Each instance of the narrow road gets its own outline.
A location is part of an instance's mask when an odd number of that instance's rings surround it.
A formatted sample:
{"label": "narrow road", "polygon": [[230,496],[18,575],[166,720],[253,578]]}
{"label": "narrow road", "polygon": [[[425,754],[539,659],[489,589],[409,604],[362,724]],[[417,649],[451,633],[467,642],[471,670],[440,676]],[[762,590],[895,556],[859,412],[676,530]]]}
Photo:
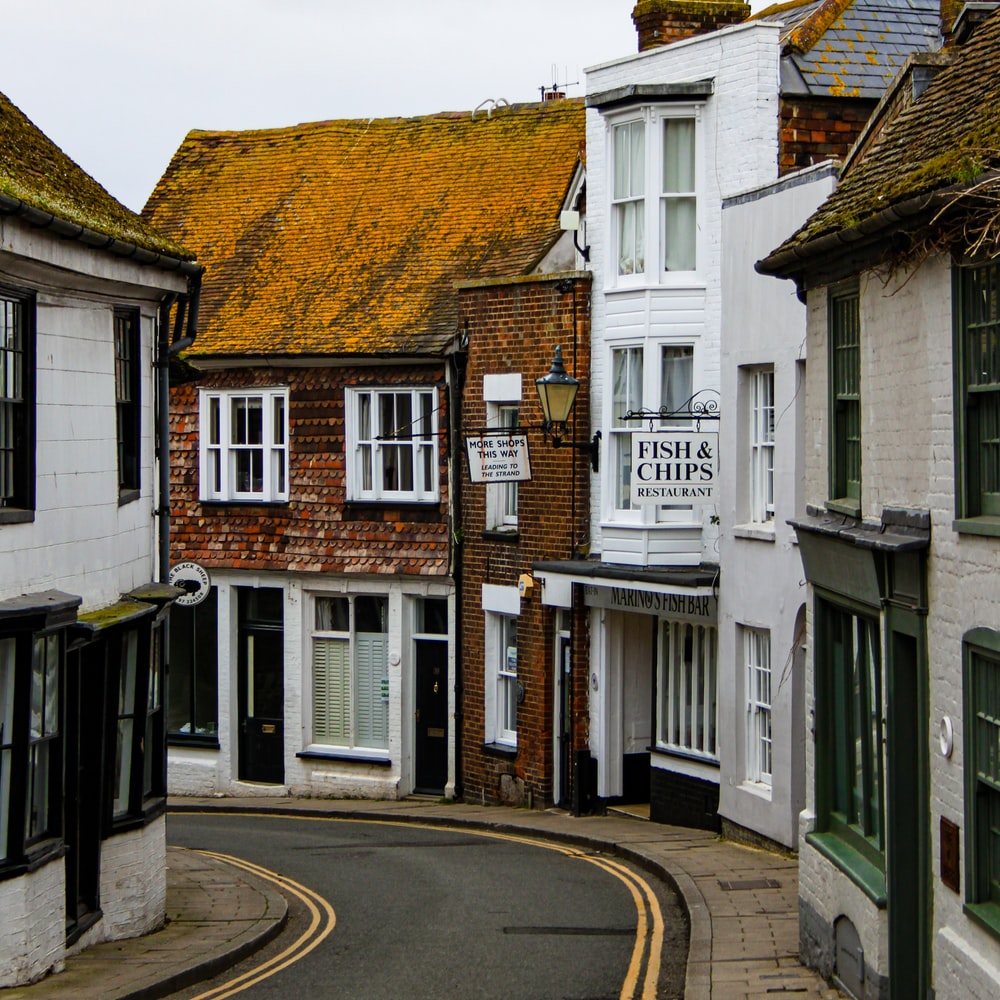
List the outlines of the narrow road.
{"label": "narrow road", "polygon": [[178,814],[168,817],[169,843],[228,855],[294,881],[288,929],[266,949],[211,982],[176,994],[177,998],[336,998],[340,1000],[638,1000],[665,1000],[682,996],[687,944],[684,911],[671,890],[651,876],[608,857],[508,838],[401,824],[352,822],[340,819]]}

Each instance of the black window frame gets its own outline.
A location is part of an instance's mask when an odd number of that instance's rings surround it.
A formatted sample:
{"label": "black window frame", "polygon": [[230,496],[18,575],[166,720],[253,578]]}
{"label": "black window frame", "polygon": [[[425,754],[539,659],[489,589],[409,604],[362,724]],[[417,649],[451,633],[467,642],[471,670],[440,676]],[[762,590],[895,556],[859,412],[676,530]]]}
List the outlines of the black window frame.
{"label": "black window frame", "polygon": [[114,308],[114,321],[116,433],[119,504],[125,504],[137,499],[140,494],[141,442],[140,422],[141,418],[141,392],[140,361],[141,357],[140,314],[138,309]]}
{"label": "black window frame", "polygon": [[[0,859],[0,881],[34,870],[64,854],[62,805],[65,727],[65,675],[66,637],[63,627],[39,627],[35,621],[0,630],[0,641],[13,643],[12,733],[0,735],[0,754],[9,754],[9,787],[0,787],[0,795],[8,794],[6,852]],[[47,749],[46,799],[45,804],[47,821],[41,829],[31,830],[32,814],[29,801],[33,787],[33,751],[43,746]],[[34,682],[39,648],[56,644],[56,662],[54,678],[43,667],[41,701],[35,700]],[[32,710],[40,711],[41,730],[32,728]],[[49,700],[44,696],[53,679],[57,690]],[[47,703],[55,714],[54,729],[48,716]]]}
{"label": "black window frame", "polygon": [[861,357],[860,289],[857,282],[850,282],[829,291],[828,306],[829,471],[829,498],[826,504],[830,509],[857,517],[861,512],[861,492],[863,468]]}
{"label": "black window frame", "polygon": [[[212,586],[203,601],[193,606],[174,605],[171,610],[169,633],[169,677],[167,737],[169,744],[219,747],[218,724],[218,588]],[[211,699],[212,731],[198,725],[205,717],[204,697]],[[176,720],[185,717],[187,731],[176,725]]]}
{"label": "black window frame", "polygon": [[[35,498],[36,318],[35,298],[32,293],[0,285],[0,304],[4,310],[0,321],[0,524],[30,521],[34,519]],[[1,467],[9,465],[5,473]]]}

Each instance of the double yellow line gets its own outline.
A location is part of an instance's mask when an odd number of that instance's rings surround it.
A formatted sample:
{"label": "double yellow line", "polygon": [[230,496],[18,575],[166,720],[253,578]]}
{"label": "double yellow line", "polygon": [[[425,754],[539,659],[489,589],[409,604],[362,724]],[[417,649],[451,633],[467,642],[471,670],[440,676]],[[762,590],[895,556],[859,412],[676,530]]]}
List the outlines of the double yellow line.
{"label": "double yellow line", "polygon": [[196,851],[205,856],[232,865],[276,885],[284,893],[289,893],[297,898],[305,905],[310,917],[309,925],[292,944],[281,952],[247,972],[196,996],[191,1000],[223,1000],[252,986],[272,976],[302,958],[318,946],[332,931],[336,923],[336,916],[332,906],[321,896],[299,883],[270,871],[260,866],[232,856],[209,851]]}
{"label": "double yellow line", "polygon": [[[620,862],[609,857],[533,838],[495,831],[461,828],[458,832],[508,841],[559,852],[567,857],[589,862],[619,879],[628,888],[637,911],[637,928],[630,962],[618,1000],[656,1000],[661,965],[664,928],[662,913],[657,896],[647,881]],[[318,894],[296,882],[250,862],[227,855],[208,851],[198,851],[206,856],[232,865],[268,881],[301,900],[310,914],[309,926],[294,943],[277,955],[251,970],[197,996],[191,1000],[224,1000],[273,975],[307,955],[331,933],[336,923],[336,916],[332,906]],[[316,816],[288,816],[282,818],[328,822],[360,823],[376,821],[340,817]],[[377,821],[404,828],[443,829],[437,824]],[[276,817],[272,813],[241,813],[246,815]],[[213,815],[210,810],[199,815]]]}

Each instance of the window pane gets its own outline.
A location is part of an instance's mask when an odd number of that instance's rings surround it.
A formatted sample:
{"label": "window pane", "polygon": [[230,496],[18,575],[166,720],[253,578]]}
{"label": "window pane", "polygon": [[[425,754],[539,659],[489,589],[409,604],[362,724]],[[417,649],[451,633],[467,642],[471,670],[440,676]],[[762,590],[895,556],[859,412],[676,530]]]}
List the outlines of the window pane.
{"label": "window pane", "polygon": [[43,741],[31,744],[29,748],[27,798],[27,814],[25,828],[25,837],[30,840],[48,833],[50,829],[50,789],[51,755],[55,742],[48,740]]}
{"label": "window pane", "polygon": [[380,596],[357,596],[355,600],[355,630],[359,633],[387,633],[387,598]]}
{"label": "window pane", "polygon": [[670,198],[664,200],[663,207],[664,269],[668,271],[693,271],[697,268],[696,253],[696,203],[694,198]]}
{"label": "window pane", "polygon": [[663,177],[663,193],[684,193],[693,192],[695,188],[695,123],[693,119],[668,119],[664,124]]}
{"label": "window pane", "polygon": [[317,597],[315,603],[316,617],[315,626],[318,631],[333,631],[348,632],[350,628],[349,619],[349,597]]}
{"label": "window pane", "polygon": [[231,402],[232,411],[231,418],[231,441],[233,445],[263,444],[263,401],[261,397],[234,397]]}
{"label": "window pane", "polygon": [[424,598],[417,601],[415,606],[416,618],[415,630],[419,633],[447,635],[447,600],[443,598]]}
{"label": "window pane", "polygon": [[168,731],[172,734],[202,736],[217,736],[217,652],[218,648],[217,625],[217,589],[213,586],[204,601],[193,607],[172,607],[170,614],[170,667]]}
{"label": "window pane", "polygon": [[859,297],[857,291],[833,296],[830,310],[832,387],[833,411],[831,415],[832,435],[832,475],[834,498],[860,499],[861,465],[860,343]]}
{"label": "window pane", "polygon": [[[669,346],[662,349],[661,362],[661,396],[660,405],[668,412],[675,412],[686,408],[693,394],[693,346]],[[667,422],[674,425],[688,421],[675,419]]]}

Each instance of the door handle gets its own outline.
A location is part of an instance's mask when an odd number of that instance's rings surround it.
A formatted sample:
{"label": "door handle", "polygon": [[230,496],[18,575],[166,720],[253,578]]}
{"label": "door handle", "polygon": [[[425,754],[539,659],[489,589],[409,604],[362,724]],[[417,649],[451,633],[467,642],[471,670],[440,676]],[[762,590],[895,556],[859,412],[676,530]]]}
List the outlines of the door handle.
{"label": "door handle", "polygon": [[418,722],[420,721],[421,714],[419,709],[418,707],[415,711],[415,721]]}

